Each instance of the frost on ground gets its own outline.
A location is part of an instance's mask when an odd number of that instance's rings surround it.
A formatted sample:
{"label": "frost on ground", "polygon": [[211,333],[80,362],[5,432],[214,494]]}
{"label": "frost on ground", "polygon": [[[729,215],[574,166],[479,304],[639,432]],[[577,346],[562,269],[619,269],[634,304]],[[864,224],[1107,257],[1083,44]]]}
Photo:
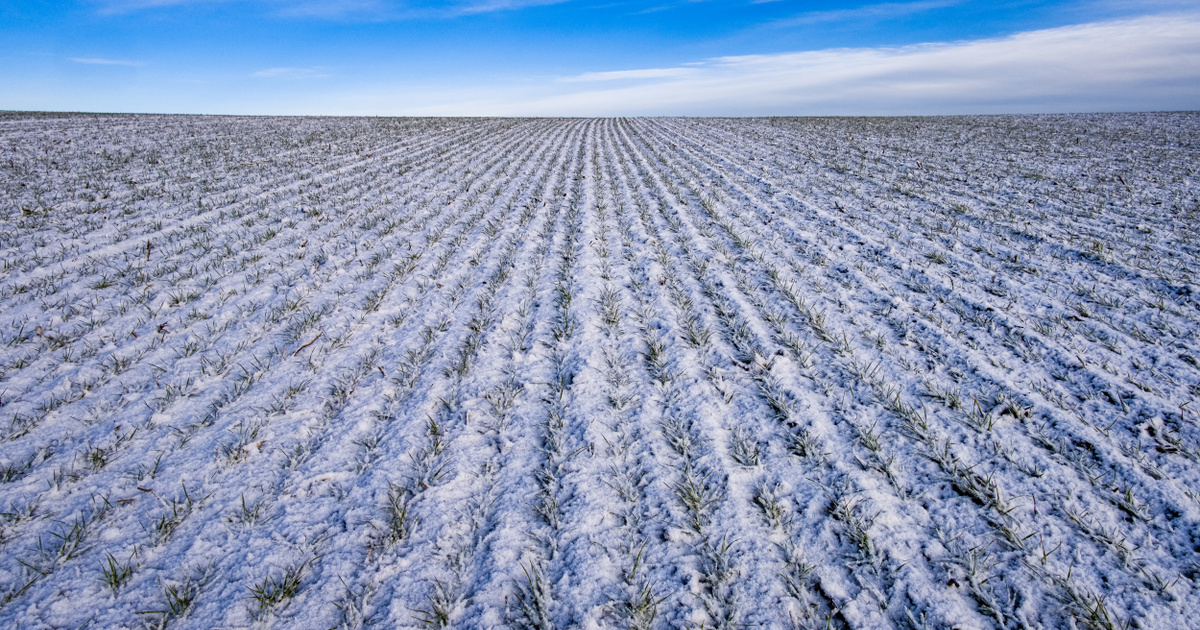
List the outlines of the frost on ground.
{"label": "frost on ground", "polygon": [[0,121],[0,623],[6,627],[543,628],[1177,628],[1200,627],[1200,300],[1197,181],[1200,114],[901,119],[607,120],[288,119],[6,114]]}

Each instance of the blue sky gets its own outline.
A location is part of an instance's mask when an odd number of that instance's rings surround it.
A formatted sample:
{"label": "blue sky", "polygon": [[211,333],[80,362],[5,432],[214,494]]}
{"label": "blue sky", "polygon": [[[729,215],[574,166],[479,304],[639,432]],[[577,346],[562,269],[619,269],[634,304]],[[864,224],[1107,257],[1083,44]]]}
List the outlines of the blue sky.
{"label": "blue sky", "polygon": [[0,5],[0,109],[191,113],[433,115],[645,115],[912,114],[1200,109],[1200,0],[898,0],[891,2],[771,0],[433,0],[90,0],[71,2],[10,1]]}

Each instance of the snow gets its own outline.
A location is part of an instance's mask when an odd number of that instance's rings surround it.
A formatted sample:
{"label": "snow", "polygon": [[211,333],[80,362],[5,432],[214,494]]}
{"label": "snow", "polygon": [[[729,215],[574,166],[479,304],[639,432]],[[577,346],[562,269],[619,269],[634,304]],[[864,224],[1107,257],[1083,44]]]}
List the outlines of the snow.
{"label": "snow", "polygon": [[506,627],[1195,628],[1190,612],[1200,608],[1200,365],[1196,231],[1200,117],[1192,113],[853,119],[377,119],[58,115],[11,113],[0,116],[0,480],[0,623],[12,627]]}

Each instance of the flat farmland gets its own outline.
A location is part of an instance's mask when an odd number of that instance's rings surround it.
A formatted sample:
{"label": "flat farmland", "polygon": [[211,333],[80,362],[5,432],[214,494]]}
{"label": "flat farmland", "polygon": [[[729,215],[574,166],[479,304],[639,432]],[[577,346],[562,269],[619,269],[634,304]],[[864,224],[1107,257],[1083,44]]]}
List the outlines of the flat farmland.
{"label": "flat farmland", "polygon": [[422,119],[52,115],[0,114],[0,626],[26,628],[1045,628],[1197,628],[1200,599],[1200,114],[770,119]]}

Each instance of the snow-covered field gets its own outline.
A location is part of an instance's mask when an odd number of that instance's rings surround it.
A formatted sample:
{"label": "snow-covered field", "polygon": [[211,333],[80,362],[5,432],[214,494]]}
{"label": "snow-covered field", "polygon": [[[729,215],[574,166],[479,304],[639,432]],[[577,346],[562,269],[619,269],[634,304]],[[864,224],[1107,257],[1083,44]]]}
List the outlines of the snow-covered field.
{"label": "snow-covered field", "polygon": [[899,119],[611,120],[230,118],[5,114],[0,127],[0,626],[26,628],[451,627],[466,628],[1196,628],[1200,622],[1200,247],[1197,236],[1200,114]]}

